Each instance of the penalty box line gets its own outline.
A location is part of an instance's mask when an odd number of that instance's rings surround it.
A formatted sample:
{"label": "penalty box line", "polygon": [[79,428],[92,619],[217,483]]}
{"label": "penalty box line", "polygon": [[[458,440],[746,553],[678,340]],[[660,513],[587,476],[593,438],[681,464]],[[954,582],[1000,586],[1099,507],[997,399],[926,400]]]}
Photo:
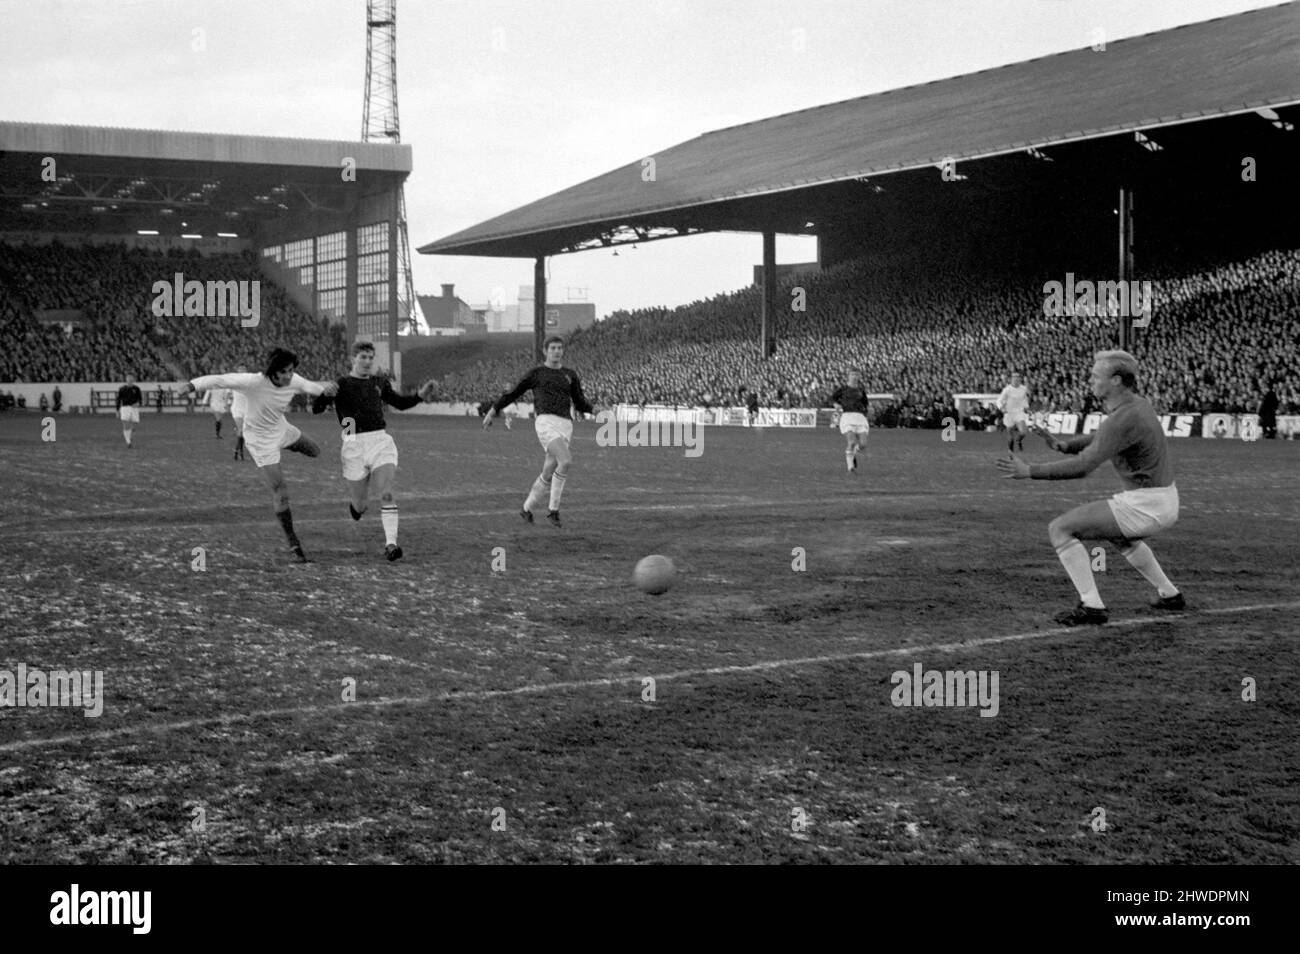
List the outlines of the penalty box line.
{"label": "penalty box line", "polygon": [[[1040,639],[1079,632],[1076,627],[1055,627],[1049,629],[982,638],[974,640],[816,656],[761,661],[752,663],[593,679],[525,685],[509,689],[449,690],[427,695],[344,702],[329,705],[276,708],[149,725],[142,724],[92,732],[21,740],[0,744],[0,753],[25,751],[40,748],[126,738],[141,735],[241,724],[261,719],[337,713],[360,708],[379,709],[462,701],[479,701],[627,685],[639,688],[647,677],[659,682],[772,671],[836,663],[935,653],[948,653]],[[1120,630],[1155,623],[1177,622],[1212,615],[1228,615],[1300,608],[1300,600],[1213,609],[1110,622],[1096,630]]]}

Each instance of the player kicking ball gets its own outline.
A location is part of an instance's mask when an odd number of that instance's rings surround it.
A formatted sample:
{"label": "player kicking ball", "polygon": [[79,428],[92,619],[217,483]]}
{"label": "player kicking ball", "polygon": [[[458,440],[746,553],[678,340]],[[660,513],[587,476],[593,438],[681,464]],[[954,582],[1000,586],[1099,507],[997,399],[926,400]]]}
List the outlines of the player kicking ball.
{"label": "player kicking ball", "polygon": [[848,374],[847,385],[837,388],[830,396],[829,401],[840,408],[839,430],[846,437],[845,456],[846,466],[849,473],[857,472],[857,452],[865,448],[865,441],[870,429],[867,416],[868,404],[866,393],[860,386],[860,375],[855,371]]}
{"label": "player kicking ball", "polygon": [[572,412],[574,408],[585,414],[593,414],[594,408],[583,395],[578,376],[573,370],[562,366],[564,343],[562,338],[553,335],[544,342],[545,362],[529,371],[513,390],[502,395],[485,414],[483,425],[485,429],[491,426],[493,419],[526,392],[532,389],[536,413],[535,430],[546,455],[543,468],[526,497],[520,515],[527,523],[534,523],[533,508],[544,499],[550,497],[546,518],[551,527],[561,528],[559,508],[571,461],[570,444],[573,429]]}
{"label": "player kicking ball", "polygon": [[1038,428],[1050,448],[1071,455],[1071,459],[1047,464],[1029,464],[1012,455],[997,462],[1006,477],[1016,479],[1074,479],[1086,476],[1109,458],[1126,489],[1106,500],[1081,505],[1055,518],[1049,525],[1049,536],[1059,558],[1080,596],[1079,605],[1054,617],[1057,622],[1068,626],[1106,623],[1109,615],[1099,596],[1083,540],[1110,540],[1138,572],[1158,590],[1153,609],[1184,610],[1184,597],[1168,579],[1144,539],[1172,526],[1179,515],[1179,498],[1168,457],[1166,439],[1158,417],[1147,399],[1135,393],[1138,363],[1132,355],[1120,350],[1097,352],[1091,376],[1092,393],[1103,402],[1109,414],[1095,433],[1062,440]]}
{"label": "player kicking ball", "polygon": [[402,558],[403,552],[398,542],[399,513],[392,490],[398,462],[397,447],[387,432],[383,409],[385,403],[398,410],[406,410],[423,401],[432,402],[433,383],[428,383],[419,395],[397,395],[386,376],[381,381],[373,377],[375,350],[373,343],[361,341],[354,344],[351,372],[335,382],[336,394],[324,393],[314,399],[311,410],[316,414],[323,413],[332,402],[343,430],[341,452],[343,475],[349,486],[349,511],[353,521],[359,521],[367,509],[369,493],[372,484],[381,501],[381,523],[385,536],[385,557],[391,562]]}
{"label": "player kicking ball", "polygon": [[201,376],[186,383],[181,394],[227,387],[246,397],[244,430],[245,446],[271,489],[276,516],[288,540],[291,552],[299,562],[308,562],[293,526],[287,487],[280,465],[281,451],[287,450],[313,458],[319,456],[319,447],[285,419],[284,412],[296,394],[333,395],[338,390],[335,383],[322,384],[305,379],[295,373],[298,361],[296,354],[278,347],[270,353],[265,371],[261,373],[233,373]]}
{"label": "player kicking ball", "polygon": [[997,406],[1003,413],[1008,439],[1008,449],[1013,452],[1017,450],[1023,451],[1023,440],[1033,426],[1029,411],[1030,396],[1028,386],[1022,385],[1020,375],[1014,372],[1011,376],[1011,382],[1000,393],[997,399]]}

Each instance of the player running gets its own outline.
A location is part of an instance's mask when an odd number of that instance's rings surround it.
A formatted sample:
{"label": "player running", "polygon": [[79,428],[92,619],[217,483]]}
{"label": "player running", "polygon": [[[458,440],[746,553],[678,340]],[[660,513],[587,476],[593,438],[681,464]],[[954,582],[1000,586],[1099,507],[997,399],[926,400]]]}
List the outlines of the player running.
{"label": "player running", "polygon": [[1009,451],[1023,450],[1023,441],[1030,429],[1031,419],[1029,413],[1030,393],[1028,387],[1021,384],[1021,376],[1017,373],[1013,373],[1009,384],[1000,392],[996,402],[998,408],[1005,414],[1003,419],[1007,430]]}
{"label": "player running", "polygon": [[392,488],[398,462],[396,444],[386,430],[383,408],[385,403],[398,410],[406,410],[423,401],[432,401],[432,381],[417,395],[397,395],[386,377],[378,381],[372,376],[375,357],[374,344],[360,340],[353,347],[352,367],[349,375],[336,379],[336,395],[323,394],[313,399],[312,410],[314,414],[323,413],[333,402],[340,423],[343,427],[341,451],[343,475],[349,486],[349,511],[353,521],[359,521],[367,508],[369,489],[372,481],[381,501],[381,524],[386,538],[385,555],[390,562],[402,559],[403,552],[397,541],[399,514]]}
{"label": "player running", "polygon": [[868,401],[866,393],[860,386],[860,377],[859,372],[853,371],[848,374],[847,385],[837,388],[830,396],[829,401],[841,409],[839,424],[841,434],[846,437],[845,458],[848,472],[852,473],[857,471],[857,452],[861,449],[865,449],[865,441],[870,429],[867,417]]}
{"label": "player running", "polygon": [[221,430],[224,416],[231,409],[234,392],[226,388],[213,388],[207,395],[207,404],[214,419],[215,433],[216,439],[222,439]]}
{"label": "player running", "polygon": [[334,395],[338,387],[336,383],[322,384],[305,379],[295,373],[298,361],[296,354],[278,347],[270,353],[265,371],[261,373],[204,375],[185,383],[182,394],[219,388],[230,388],[246,396],[246,413],[244,431],[246,447],[272,491],[276,516],[288,540],[291,552],[299,562],[308,562],[293,526],[287,487],[280,465],[281,450],[289,450],[312,458],[319,456],[319,447],[285,419],[284,412],[296,394]]}
{"label": "player running", "polygon": [[519,515],[529,523],[533,522],[532,508],[549,494],[547,521],[557,529],[561,527],[559,508],[571,461],[570,444],[573,429],[572,414],[573,407],[583,414],[593,413],[594,409],[583,394],[578,376],[572,369],[562,367],[564,344],[562,337],[551,336],[544,343],[545,363],[531,369],[513,390],[502,395],[484,416],[484,428],[490,427],[493,419],[527,391],[532,390],[536,413],[535,428],[538,438],[546,453],[543,469],[531,487]]}
{"label": "player running", "polygon": [[[232,459],[237,460],[245,460],[245,442],[243,434],[245,420],[247,413],[247,398],[243,392],[231,389],[232,397],[230,411],[236,436],[236,442]],[[236,373],[247,373],[247,367],[242,364],[236,367]]]}
{"label": "player running", "polygon": [[1184,610],[1184,597],[1164,573],[1144,538],[1173,526],[1179,515],[1179,498],[1167,452],[1166,439],[1159,420],[1147,399],[1135,393],[1138,364],[1133,355],[1120,350],[1097,352],[1091,378],[1092,393],[1103,402],[1109,414],[1095,433],[1061,440],[1038,428],[1050,448],[1075,456],[1049,464],[1029,464],[1012,455],[997,462],[1009,479],[1070,479],[1084,477],[1109,458],[1126,489],[1107,500],[1081,505],[1055,518],[1049,525],[1050,539],[1081,599],[1077,607],[1054,617],[1063,625],[1105,624],[1109,616],[1101,600],[1091,570],[1090,557],[1081,540],[1109,540],[1158,592],[1153,608],[1164,610]]}
{"label": "player running", "polygon": [[132,433],[134,426],[140,422],[139,411],[143,399],[141,389],[136,385],[134,376],[128,374],[124,385],[118,389],[116,401],[117,414],[122,423],[125,443],[128,449],[132,448]]}

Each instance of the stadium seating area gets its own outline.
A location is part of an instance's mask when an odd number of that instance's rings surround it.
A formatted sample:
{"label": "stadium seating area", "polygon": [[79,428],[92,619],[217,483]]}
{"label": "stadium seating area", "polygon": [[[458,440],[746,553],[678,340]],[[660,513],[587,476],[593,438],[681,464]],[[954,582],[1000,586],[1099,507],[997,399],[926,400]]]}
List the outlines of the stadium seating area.
{"label": "stadium seating area", "polygon": [[[12,246],[0,243],[0,338],[6,345],[0,353],[0,382],[117,381],[132,373],[138,380],[176,380],[194,375],[231,370],[241,362],[258,368],[271,347],[284,344],[297,352],[305,375],[327,376],[343,366],[346,354],[343,329],[311,318],[259,271],[253,256],[200,256],[196,254],[165,254],[119,246]],[[155,317],[152,311],[155,281],[171,281],[178,271],[188,280],[260,280],[260,321],[257,327],[242,328],[238,318]],[[41,323],[35,315],[46,309],[79,309],[86,324],[67,334],[61,325]]]}
{"label": "stadium seating area", "polygon": [[[675,308],[616,312],[604,322],[570,336],[565,361],[581,371],[590,397],[598,404],[615,402],[697,404],[733,403],[738,386],[756,388],[765,406],[819,404],[850,368],[862,369],[869,390],[899,394],[898,405],[879,412],[905,422],[934,418],[958,391],[999,392],[1014,368],[1026,376],[1041,406],[1064,410],[1089,409],[1088,373],[1093,352],[1115,345],[1113,321],[1085,316],[1046,317],[1041,277],[985,276],[932,268],[874,270],[858,262],[802,278],[807,310],[781,316],[778,354],[769,362],[761,362],[757,342],[759,295],[756,287]],[[1229,264],[1208,266],[1188,274],[1170,270],[1151,272],[1156,312],[1148,328],[1139,332],[1135,351],[1146,371],[1140,387],[1162,411],[1255,411],[1265,378],[1274,380],[1284,409],[1300,409],[1300,362],[1293,342],[1300,340],[1300,251],[1274,251]],[[443,381],[444,392],[458,400],[478,400],[511,386],[530,361],[523,350],[515,358],[484,363]],[[777,299],[791,301],[789,285],[781,288]]]}
{"label": "stadium seating area", "polygon": [[[594,403],[734,404],[739,387],[754,388],[765,406],[820,405],[851,367],[861,369],[869,390],[896,393],[897,404],[876,410],[883,423],[931,424],[955,412],[948,404],[956,391],[999,391],[1014,368],[1024,375],[1042,408],[1090,410],[1087,377],[1093,351],[1114,345],[1113,321],[1084,315],[1045,317],[1041,276],[996,276],[934,266],[873,267],[858,261],[801,278],[807,311],[784,313],[778,320],[779,351],[771,361],[761,362],[756,343],[760,293],[753,287],[679,307],[621,312],[570,337],[565,362],[579,369]],[[168,380],[259,363],[269,347],[284,343],[298,352],[304,373],[324,377],[347,362],[343,328],[312,319],[259,271],[252,256],[169,255],[120,247],[0,246],[0,381],[121,380],[128,372],[143,380]],[[1155,289],[1155,314],[1134,348],[1146,371],[1139,388],[1163,411],[1254,411],[1267,379],[1275,382],[1284,413],[1300,411],[1300,251],[1272,251],[1234,262],[1195,269],[1147,271]],[[237,319],[157,318],[151,312],[153,282],[180,272],[189,280],[261,279],[261,324],[244,329]],[[516,354],[479,363],[439,381],[443,399],[477,402],[509,389],[531,362],[523,348]],[[88,325],[71,332],[35,320],[41,309],[81,309]],[[785,285],[778,300],[790,301],[790,285]]]}

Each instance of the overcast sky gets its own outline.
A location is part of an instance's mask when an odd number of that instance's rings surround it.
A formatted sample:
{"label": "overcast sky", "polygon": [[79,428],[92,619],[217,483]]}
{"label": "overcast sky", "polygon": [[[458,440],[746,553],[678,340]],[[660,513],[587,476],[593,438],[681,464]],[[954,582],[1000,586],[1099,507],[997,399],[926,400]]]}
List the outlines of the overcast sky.
{"label": "overcast sky", "polygon": [[[399,98],[403,141],[413,146],[414,170],[405,187],[412,249],[710,130],[785,112],[1089,45],[1097,27],[1111,40],[1272,5],[1256,0],[688,0],[401,0],[398,7]],[[361,135],[366,36],[365,0],[0,0],[0,119],[356,141]],[[724,234],[663,241],[619,252],[599,251],[550,258],[551,300],[567,301],[567,289],[586,288],[601,317],[616,308],[679,304],[747,285],[762,251],[758,235]],[[449,282],[470,303],[486,302],[497,287],[513,302],[517,286],[532,282],[532,261],[413,255],[416,290],[424,295]],[[778,262],[814,259],[813,239],[779,239]],[[206,48],[194,50],[197,29]]]}

